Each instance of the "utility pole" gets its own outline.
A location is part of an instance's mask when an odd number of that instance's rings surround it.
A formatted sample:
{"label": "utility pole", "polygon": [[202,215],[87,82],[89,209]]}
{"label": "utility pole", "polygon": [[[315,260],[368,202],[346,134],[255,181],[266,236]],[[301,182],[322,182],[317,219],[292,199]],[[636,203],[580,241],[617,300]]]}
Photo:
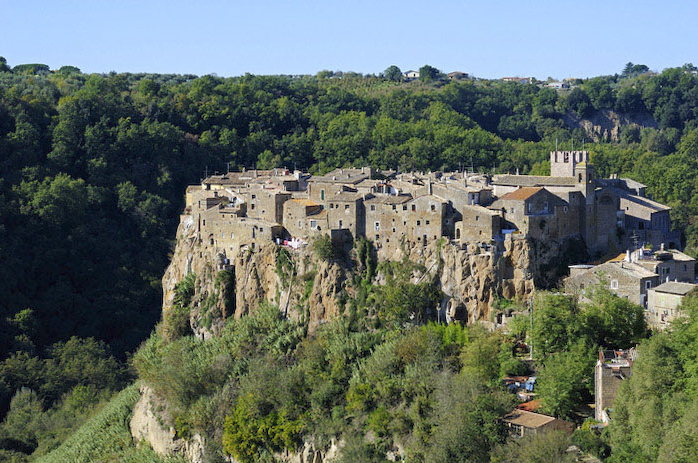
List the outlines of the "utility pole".
{"label": "utility pole", "polygon": [[533,305],[532,300],[533,299],[529,300],[529,317],[530,321],[529,340],[529,356],[530,360],[533,360]]}

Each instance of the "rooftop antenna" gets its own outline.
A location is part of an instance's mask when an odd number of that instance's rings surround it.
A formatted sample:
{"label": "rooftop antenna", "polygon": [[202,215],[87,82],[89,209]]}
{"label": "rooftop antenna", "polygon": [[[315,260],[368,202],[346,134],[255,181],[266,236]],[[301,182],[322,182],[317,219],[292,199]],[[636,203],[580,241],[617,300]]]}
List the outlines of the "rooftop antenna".
{"label": "rooftop antenna", "polygon": [[638,248],[639,236],[634,229],[633,232],[630,236],[631,241],[632,239],[633,245],[633,250],[639,249]]}

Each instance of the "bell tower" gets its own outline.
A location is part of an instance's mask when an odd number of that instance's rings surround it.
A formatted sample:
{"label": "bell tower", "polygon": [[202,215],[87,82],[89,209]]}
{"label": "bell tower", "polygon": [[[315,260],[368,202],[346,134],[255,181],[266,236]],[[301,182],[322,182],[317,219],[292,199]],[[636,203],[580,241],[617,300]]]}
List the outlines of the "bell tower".
{"label": "bell tower", "polygon": [[589,151],[555,151],[551,151],[550,156],[551,177],[575,177],[577,164],[589,162]]}

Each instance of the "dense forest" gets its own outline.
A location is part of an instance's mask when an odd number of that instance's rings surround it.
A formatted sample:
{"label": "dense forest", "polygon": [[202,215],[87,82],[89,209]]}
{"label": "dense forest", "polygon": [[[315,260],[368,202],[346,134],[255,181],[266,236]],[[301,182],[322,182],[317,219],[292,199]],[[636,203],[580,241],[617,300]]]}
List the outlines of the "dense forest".
{"label": "dense forest", "polygon": [[[132,362],[128,361],[160,320],[161,277],[167,264],[186,185],[198,182],[205,173],[242,168],[284,166],[322,173],[338,166],[361,165],[405,170],[472,169],[489,172],[548,173],[548,151],[585,146],[601,175],[623,174],[647,184],[654,198],[671,206],[673,225],[684,233],[687,253],[698,253],[698,72],[692,64],[652,74],[645,66],[628,63],[620,74],[573,81],[569,89],[477,79],[450,81],[434,69],[420,81],[404,82],[392,67],[379,76],[324,72],[311,76],[215,76],[124,74],[85,75],[72,65],[53,70],[43,64],[10,65],[0,57],[0,250],[4,263],[0,272],[0,408],[7,417],[0,430],[0,447],[18,461],[46,454],[103,406],[112,393],[122,389],[137,376],[157,375],[158,365],[146,368],[149,353],[157,353],[161,362],[178,352],[197,352],[186,338],[165,346],[155,333]],[[285,420],[266,424],[283,428],[274,446],[291,446],[301,429],[325,429],[347,433],[347,426],[370,426],[377,436],[399,433],[417,440],[410,449],[426,461],[440,461],[437,453],[449,446],[429,439],[453,407],[480,425],[508,402],[491,385],[500,372],[464,376],[474,339],[487,344],[489,335],[464,331],[448,341],[436,326],[404,331],[366,325],[360,304],[355,318],[330,329],[362,339],[350,344],[356,353],[332,344],[337,336],[308,338],[300,327],[269,318],[230,328],[221,340],[236,365],[235,338],[266,323],[281,324],[274,332],[286,343],[280,351],[265,345],[246,347],[256,351],[259,378],[249,375],[247,364],[234,374],[235,395],[221,397],[225,417],[201,415],[223,426],[260,408],[257,386],[277,375],[328,377],[321,385],[288,382],[289,386],[323,391],[318,403],[292,404],[292,388],[267,407],[278,407]],[[589,361],[592,349],[608,342],[587,336],[585,342],[560,344],[558,353],[570,366]],[[405,384],[422,384],[410,374],[426,373],[434,390],[395,392],[403,386],[379,383],[385,379],[369,368],[383,369],[386,361]],[[650,460],[681,461],[639,438],[617,447]],[[197,419],[196,399],[213,391],[185,392],[184,399],[171,392],[189,426],[207,426]],[[692,398],[690,367],[672,386],[672,395],[681,393],[683,409],[672,409],[666,420],[680,419]],[[258,444],[250,437],[226,433],[220,444],[234,452],[258,452]],[[445,400],[453,389],[466,389],[487,404],[475,411]],[[572,391],[573,401],[550,407],[551,412],[566,416],[589,392]],[[647,414],[627,395],[628,420],[650,420]],[[611,131],[594,131],[595,120],[611,115],[621,122]],[[485,461],[497,445],[494,429],[475,461]],[[637,341],[646,335],[629,321],[632,330],[609,337]],[[387,444],[379,439],[371,449],[349,440],[356,452],[381,453]],[[675,367],[682,371],[690,355],[677,350]],[[560,301],[553,307],[577,317],[578,309]],[[653,336],[649,349],[679,349],[675,343],[667,347]],[[404,428],[386,430],[386,422],[399,423],[398,414],[405,413]],[[586,318],[568,326],[584,331],[593,322]],[[454,431],[439,438],[458,440],[463,436]],[[497,337],[497,353],[509,343]],[[365,398],[368,389],[384,395]],[[19,427],[23,416],[34,419]],[[422,425],[424,435],[412,432]]]}

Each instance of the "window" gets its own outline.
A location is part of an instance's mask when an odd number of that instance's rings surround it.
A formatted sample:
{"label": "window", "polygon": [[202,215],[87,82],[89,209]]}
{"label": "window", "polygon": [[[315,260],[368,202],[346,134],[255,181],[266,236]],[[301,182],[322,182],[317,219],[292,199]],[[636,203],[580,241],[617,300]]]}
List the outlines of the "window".
{"label": "window", "polygon": [[475,216],[475,221],[479,221],[479,216]]}
{"label": "window", "polygon": [[255,208],[255,204],[253,203],[251,203],[251,209],[254,210]]}
{"label": "window", "polygon": [[311,220],[310,223],[310,227],[311,229],[316,227],[317,225],[317,221],[315,220]]}
{"label": "window", "polygon": [[618,289],[618,280],[614,280],[616,279],[612,280],[611,281],[610,288],[613,289]]}
{"label": "window", "polygon": [[256,199],[256,195],[254,194],[252,194],[251,197],[251,199]]}
{"label": "window", "polygon": [[396,211],[396,205],[393,204],[392,206],[392,210],[395,211]]}
{"label": "window", "polygon": [[350,206],[349,204],[345,204],[345,211],[348,211],[350,207]]}
{"label": "window", "polygon": [[650,281],[646,281],[645,284],[645,289],[650,289],[652,286],[652,282]]}
{"label": "window", "polygon": [[298,222],[298,228],[302,228],[302,222],[300,219]]}
{"label": "window", "polygon": [[431,223],[429,222],[431,221],[427,220],[425,221],[426,225],[429,225]]}
{"label": "window", "polygon": [[411,208],[411,209],[413,212],[416,211],[416,205],[413,204]]}
{"label": "window", "polygon": [[416,223],[417,226],[420,226],[421,225],[421,221],[419,220],[417,220]]}
{"label": "window", "polygon": [[325,191],[323,188],[321,191],[321,200],[324,200],[325,198]]}
{"label": "window", "polygon": [[375,222],[374,225],[376,231],[379,231],[380,229],[380,222]]}
{"label": "window", "polygon": [[432,204],[431,207],[431,211],[435,211],[435,209],[436,209],[434,204]]}
{"label": "window", "polygon": [[405,205],[403,205],[402,209],[403,211],[407,211],[407,206]]}
{"label": "window", "polygon": [[371,211],[375,211],[376,209],[375,205],[371,205],[370,208]]}
{"label": "window", "polygon": [[232,239],[234,239],[234,234],[235,233],[231,232],[230,237]]}
{"label": "window", "polygon": [[222,232],[222,238],[225,238],[225,232]]}
{"label": "window", "polygon": [[342,220],[339,220],[339,228],[342,229],[343,225]]}
{"label": "window", "polygon": [[566,151],[563,155],[563,161],[564,163],[568,163],[569,161],[569,153],[567,152]]}
{"label": "window", "polygon": [[332,203],[330,203],[330,209],[333,209],[334,208],[334,204]]}
{"label": "window", "polygon": [[260,228],[260,233],[263,233],[264,231],[264,230],[261,226]]}
{"label": "window", "polygon": [[396,228],[394,226],[392,229],[393,234],[394,233],[396,232]]}
{"label": "window", "polygon": [[204,218],[203,223],[204,227],[206,225],[206,221]]}
{"label": "window", "polygon": [[377,243],[380,239],[379,235],[375,235],[375,240]]}

